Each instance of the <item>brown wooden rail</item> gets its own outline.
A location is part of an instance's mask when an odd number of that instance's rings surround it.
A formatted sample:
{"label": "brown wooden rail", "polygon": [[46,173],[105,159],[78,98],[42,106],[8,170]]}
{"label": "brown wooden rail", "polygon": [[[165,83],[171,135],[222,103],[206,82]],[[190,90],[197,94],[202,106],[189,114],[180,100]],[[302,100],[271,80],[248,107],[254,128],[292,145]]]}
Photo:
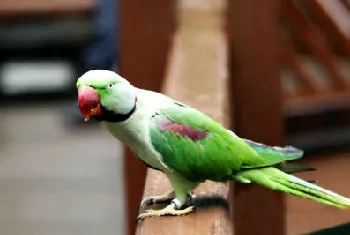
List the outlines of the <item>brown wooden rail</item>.
{"label": "brown wooden rail", "polygon": [[337,54],[350,56],[350,12],[347,8],[345,4],[339,0],[328,1],[326,0],[304,1],[297,1],[304,9],[309,17],[315,21],[323,31],[328,32],[324,35],[334,46],[336,48]]}
{"label": "brown wooden rail", "polygon": [[348,98],[350,95],[350,87],[348,77],[350,73],[350,66],[348,54],[348,48],[350,45],[350,39],[347,34],[346,25],[349,25],[349,21],[350,13],[343,5],[340,1],[302,1],[282,0],[281,3],[281,19],[284,24],[282,28],[284,30],[283,37],[283,57],[282,55],[283,66],[293,74],[292,79],[298,87],[293,91],[283,91],[283,105],[284,113],[288,116],[296,114],[308,114],[317,113],[335,107],[346,110],[349,106]]}
{"label": "brown wooden rail", "polygon": [[[122,55],[122,74],[130,78],[135,85],[154,90],[159,91],[162,83],[162,91],[168,95],[200,109],[224,123],[224,103],[226,91],[225,83],[226,73],[226,49],[225,37],[221,30],[223,21],[219,4],[215,11],[196,11],[194,6],[190,4],[184,7],[189,10],[178,12],[178,27],[171,45],[169,43],[169,38],[172,34],[172,28],[175,18],[172,14],[175,8],[174,1],[150,1],[146,4],[141,6],[134,5],[131,0],[122,1],[122,21],[124,25],[121,30],[123,34],[121,43]],[[213,234],[223,232],[227,234],[231,234],[231,224],[226,211],[219,207],[215,207],[209,210],[200,211],[184,217],[172,218],[167,217],[148,219],[140,223],[137,230],[137,234],[184,234],[205,234],[209,232]],[[127,210],[128,216],[128,234],[135,234],[135,220],[144,187],[145,168],[127,151],[125,158],[125,172],[128,179],[126,187],[128,204]],[[169,189],[169,183],[164,175],[148,169],[144,193],[144,196],[163,193]],[[228,185],[207,183],[200,186],[196,191],[200,195],[210,196],[215,193],[227,198],[229,190]],[[169,54],[169,60],[166,67],[163,61],[167,61],[167,48],[172,48]],[[163,77],[166,77],[165,81],[161,83]],[[157,8],[162,10],[157,12]]]}
{"label": "brown wooden rail", "polygon": [[[170,96],[199,109],[213,117],[219,121],[225,123],[224,103],[226,95],[226,55],[227,51],[224,34],[222,34],[221,29],[222,21],[219,9],[213,9],[210,11],[205,11],[189,10],[185,9],[179,13],[179,28],[176,33],[169,57],[168,69],[163,83],[162,92]],[[193,235],[212,234],[231,234],[231,228],[228,214],[224,207],[226,201],[223,201],[223,207],[219,205],[208,208],[201,208],[196,212],[186,216],[169,218],[169,217],[146,219],[138,224],[137,234],[189,234]],[[144,196],[155,195],[163,193],[170,189],[169,182],[163,174],[152,170],[148,170],[147,175]],[[224,199],[228,199],[229,190],[228,185],[209,182],[201,185],[194,193],[199,197],[220,196]]]}
{"label": "brown wooden rail", "polygon": [[[142,4],[136,4],[136,0],[122,0],[121,5],[121,73],[137,86],[162,92],[201,110],[227,126],[235,127],[239,134],[272,144],[281,144],[281,96],[278,76],[279,72],[277,27],[279,6],[278,0],[269,0],[261,4],[252,0],[243,2],[238,0],[222,1],[180,1],[176,9],[173,1],[155,0],[146,1]],[[207,182],[194,191],[198,197],[217,195],[224,199],[220,205],[202,208],[189,215],[178,217],[149,218],[138,223],[135,231],[135,221],[142,196],[157,195],[165,192],[170,189],[169,182],[163,174],[152,170],[148,170],[126,150],[125,161],[126,189],[128,229],[128,234],[170,234],[234,234],[255,234],[265,232],[272,235],[280,235],[284,233],[284,201],[280,193],[272,192],[256,186],[249,187],[241,185],[237,186],[234,192],[234,196],[230,197],[230,185]],[[244,30],[243,25],[252,15],[260,24],[249,23],[248,31]],[[226,202],[233,206],[235,216],[229,217]],[[227,36],[225,29],[234,33]],[[238,9],[251,13],[246,15]],[[235,82],[228,83],[228,78]],[[258,43],[261,39],[264,45]],[[173,28],[175,21],[177,27]],[[271,127],[266,131],[267,126]]]}
{"label": "brown wooden rail", "polygon": [[[127,78],[136,86],[156,91],[160,91],[161,86],[165,73],[165,67],[167,62],[168,52],[170,47],[175,24],[175,0],[157,0],[143,1],[143,4],[135,0],[118,0],[120,20],[120,42],[119,47],[120,59],[119,63],[120,67],[120,73]],[[137,160],[129,150],[125,148],[124,161],[125,192],[126,204],[126,233],[131,235],[135,234],[136,225],[135,220],[137,217],[139,206],[143,194],[145,182],[146,168],[139,160]]]}

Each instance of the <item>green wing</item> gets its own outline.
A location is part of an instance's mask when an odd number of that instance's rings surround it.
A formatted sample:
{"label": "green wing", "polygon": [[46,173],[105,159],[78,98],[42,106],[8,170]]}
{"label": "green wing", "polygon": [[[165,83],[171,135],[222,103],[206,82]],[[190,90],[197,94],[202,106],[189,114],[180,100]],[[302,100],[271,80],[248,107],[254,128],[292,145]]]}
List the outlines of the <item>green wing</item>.
{"label": "green wing", "polygon": [[153,116],[150,122],[150,131],[151,141],[154,147],[162,156],[163,162],[171,168],[177,171],[189,180],[201,182],[207,179],[215,181],[224,181],[232,178],[232,175],[244,168],[253,168],[276,164],[276,163],[290,159],[282,154],[271,154],[264,156],[258,152],[242,139],[232,134],[214,120],[195,109],[184,106],[175,106],[163,109]]}
{"label": "green wing", "polygon": [[[280,146],[270,146],[260,143],[256,142],[246,139],[241,139],[246,143],[252,148],[261,156],[265,159],[265,163],[259,167],[273,165],[279,163],[283,161],[287,161],[299,159],[303,156],[303,151],[299,149],[292,146],[278,147]],[[246,168],[253,168],[257,167],[253,165],[251,166],[246,166]]]}

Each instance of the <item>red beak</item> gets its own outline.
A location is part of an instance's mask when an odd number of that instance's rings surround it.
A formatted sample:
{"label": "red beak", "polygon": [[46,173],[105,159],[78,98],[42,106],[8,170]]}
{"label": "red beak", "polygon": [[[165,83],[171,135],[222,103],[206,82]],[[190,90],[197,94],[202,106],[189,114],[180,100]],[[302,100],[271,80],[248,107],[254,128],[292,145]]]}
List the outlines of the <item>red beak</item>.
{"label": "red beak", "polygon": [[89,120],[91,115],[101,115],[100,102],[100,98],[98,93],[96,90],[89,86],[82,86],[78,88],[78,105],[81,112],[85,119],[85,122]]}

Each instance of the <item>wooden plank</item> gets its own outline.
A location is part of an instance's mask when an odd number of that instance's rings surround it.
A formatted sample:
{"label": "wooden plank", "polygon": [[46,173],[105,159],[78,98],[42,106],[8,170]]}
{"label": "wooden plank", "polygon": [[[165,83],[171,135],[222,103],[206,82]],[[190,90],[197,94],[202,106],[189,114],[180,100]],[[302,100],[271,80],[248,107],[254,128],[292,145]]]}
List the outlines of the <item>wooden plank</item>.
{"label": "wooden plank", "polygon": [[[263,142],[267,144],[278,145],[282,144],[282,115],[280,67],[280,49],[279,12],[280,0],[274,0],[257,1],[251,0],[229,0],[228,11],[229,55],[230,82],[231,94],[230,101],[234,108],[230,117],[234,117],[232,123],[233,130],[240,136]],[[281,235],[285,234],[285,196],[280,192],[274,191],[255,185],[235,184],[233,205],[235,234],[254,235],[258,234]]]}
{"label": "wooden plank", "polygon": [[306,10],[307,14],[318,26],[318,27],[324,31],[324,36],[330,40],[333,44],[336,49],[338,54],[343,55],[350,55],[350,13],[344,4],[338,0],[330,1],[326,0],[322,0],[308,1],[299,0],[298,3]]}
{"label": "wooden plank", "polygon": [[91,12],[94,8],[97,0],[49,0],[51,1],[45,0],[12,0],[10,1],[4,0],[0,2],[0,14],[1,18],[6,17],[21,17],[24,15],[29,15],[52,14],[69,14],[78,13]]}
{"label": "wooden plank", "polygon": [[292,40],[286,36],[283,37],[284,40],[283,49],[283,58],[286,64],[285,66],[288,66],[296,76],[295,76],[297,81],[301,86],[301,91],[294,95],[308,95],[315,94],[315,93],[319,88],[315,82],[311,79],[303,69],[300,61],[298,58],[297,53],[294,47]]}
{"label": "wooden plank", "polygon": [[[167,62],[168,49],[170,46],[175,23],[175,18],[174,14],[175,4],[175,0],[153,0],[140,2],[136,0],[120,0],[118,7],[120,18],[120,44],[119,48],[120,58],[119,64],[120,68],[120,73],[136,86],[142,88],[156,91],[160,91],[161,84],[165,73],[165,66]],[[126,234],[135,234],[136,226],[135,219],[137,218],[140,202],[142,198],[143,188],[145,180],[146,168],[139,160],[137,160],[129,150],[125,149],[124,160],[125,189],[126,193],[125,195],[127,203],[126,210],[127,229]]]}
{"label": "wooden plank", "polygon": [[[315,0],[317,1],[315,1],[330,19],[337,27],[340,32],[349,40],[350,38],[350,12],[344,7],[340,1]],[[325,24],[327,22],[321,22]]]}
{"label": "wooden plank", "polygon": [[283,109],[286,116],[302,115],[306,115],[316,113],[320,113],[324,112],[328,110],[343,109],[345,110],[350,108],[350,102],[349,104],[350,96],[350,92],[345,91],[343,92],[321,92],[314,96],[302,97],[297,96],[295,97],[291,97],[285,100]]}
{"label": "wooden plank", "polygon": [[[171,59],[168,66],[169,70],[162,91],[169,96],[181,101],[196,108],[208,114],[220,122],[226,124],[225,118],[226,72],[226,42],[225,37],[221,30],[222,25],[221,10],[214,7],[209,7],[209,11],[201,6],[200,10],[194,5],[189,4],[185,6],[182,5],[183,9],[179,11],[179,30],[175,36]],[[232,229],[229,218],[224,207],[217,205],[211,208],[202,208],[188,215],[179,217],[166,217],[148,218],[140,222],[138,227],[137,234],[143,235],[164,234],[180,235],[187,234],[195,235],[212,234],[223,234],[228,235],[232,234]],[[170,189],[170,184],[164,174],[153,170],[148,170],[145,189],[145,196],[162,194]],[[194,192],[197,197],[209,197],[215,195],[227,199],[229,192],[228,184],[217,184],[208,182],[199,186]]]}
{"label": "wooden plank", "polygon": [[345,90],[347,87],[345,80],[338,70],[334,60],[332,52],[330,49],[330,47],[322,34],[318,28],[309,21],[307,19],[300,10],[295,4],[295,3],[289,0],[284,0],[286,1],[282,1],[282,11],[281,16],[288,21],[291,27],[291,33],[297,35],[304,42],[305,42],[324,69],[328,76],[327,76],[330,80],[332,85],[331,89],[338,90]]}

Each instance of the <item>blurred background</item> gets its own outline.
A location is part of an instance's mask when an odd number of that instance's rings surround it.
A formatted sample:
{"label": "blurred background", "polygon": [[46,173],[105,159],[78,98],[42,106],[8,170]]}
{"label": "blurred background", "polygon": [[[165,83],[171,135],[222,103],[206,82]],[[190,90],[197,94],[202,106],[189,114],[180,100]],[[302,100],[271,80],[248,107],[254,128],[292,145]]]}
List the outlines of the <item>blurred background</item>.
{"label": "blurred background", "polygon": [[[77,108],[75,83],[78,76],[90,69],[110,69],[119,72],[119,17],[117,0],[0,0],[0,210],[0,232],[5,235],[42,235],[46,234],[93,235],[125,234],[122,147],[119,142],[93,123],[84,123]],[[281,79],[283,91],[283,115],[286,143],[305,149],[307,156],[304,161],[320,170],[311,174],[325,186],[350,197],[350,79],[350,2],[343,0],[325,1],[286,1],[281,10],[281,24],[283,41]],[[292,199],[288,208],[289,234],[295,234],[303,227],[306,232],[349,222],[349,214],[317,205],[312,208],[302,201]]]}
{"label": "blurred background", "polygon": [[0,233],[5,235],[45,235],[64,234],[69,235],[124,234],[124,204],[122,174],[122,149],[119,143],[96,125],[84,123],[77,109],[75,83],[78,76],[90,69],[109,69],[116,70],[117,52],[117,0],[13,0],[0,2],[0,184]]}

